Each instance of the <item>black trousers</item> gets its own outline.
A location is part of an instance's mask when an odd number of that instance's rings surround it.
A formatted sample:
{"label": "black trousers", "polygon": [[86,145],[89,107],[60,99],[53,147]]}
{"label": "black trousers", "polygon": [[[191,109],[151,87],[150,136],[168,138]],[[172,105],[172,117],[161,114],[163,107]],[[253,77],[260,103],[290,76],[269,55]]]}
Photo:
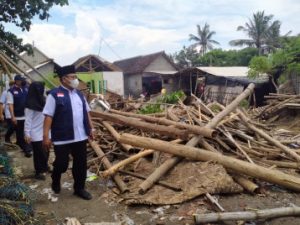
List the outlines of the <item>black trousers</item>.
{"label": "black trousers", "polygon": [[87,153],[86,148],[87,140],[83,140],[85,141],[76,142],[68,144],[60,145],[54,145],[55,159],[53,163],[53,167],[52,178],[54,180],[60,180],[61,176],[62,173],[66,172],[68,168],[69,158],[69,154],[71,154],[73,158],[72,173],[74,181],[74,190],[77,191],[84,189],[85,185],[86,176],[87,168]]}
{"label": "black trousers", "polygon": [[5,119],[6,121],[7,126],[7,130],[5,136],[5,142],[11,142],[10,138],[14,131],[15,131],[15,127],[14,124],[13,124],[11,119]]}
{"label": "black trousers", "polygon": [[24,137],[24,124],[25,120],[17,120],[17,124],[15,128],[16,130],[16,136],[17,144],[25,153],[33,151],[32,150],[31,145],[26,143]]}
{"label": "black trousers", "polygon": [[36,173],[36,174],[41,173],[47,172],[48,171],[48,167],[49,151],[47,151],[43,148],[42,141],[38,141],[36,142],[31,142],[33,151],[33,156],[34,166]]}

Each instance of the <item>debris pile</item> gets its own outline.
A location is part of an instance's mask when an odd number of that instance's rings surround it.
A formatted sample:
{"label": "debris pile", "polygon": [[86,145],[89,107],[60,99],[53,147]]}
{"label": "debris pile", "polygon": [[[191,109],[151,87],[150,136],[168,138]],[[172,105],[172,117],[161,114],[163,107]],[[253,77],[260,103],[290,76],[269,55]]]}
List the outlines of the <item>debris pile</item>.
{"label": "debris pile", "polygon": [[112,177],[119,190],[120,198],[128,204],[160,205],[181,203],[201,195],[209,196],[213,204],[217,203],[210,194],[227,193],[238,193],[244,190],[252,193],[260,191],[260,181],[266,182],[296,191],[300,191],[300,178],[294,173],[299,167],[300,158],[298,150],[291,147],[290,143],[296,143],[295,138],[289,141],[283,140],[279,136],[286,136],[288,132],[274,132],[270,126],[262,121],[267,115],[276,114],[274,109],[279,109],[289,103],[297,101],[298,96],[272,95],[272,102],[261,110],[245,110],[239,107],[240,103],[252,93],[254,85],[250,84],[248,88],[226,107],[216,102],[205,104],[194,95],[191,104],[185,105],[181,100],[176,104],[160,104],[163,112],[145,115],[134,112],[126,112],[119,110],[110,109],[106,111],[92,111],[94,124],[98,131],[96,141],[90,142],[89,164],[94,171],[104,177]]}

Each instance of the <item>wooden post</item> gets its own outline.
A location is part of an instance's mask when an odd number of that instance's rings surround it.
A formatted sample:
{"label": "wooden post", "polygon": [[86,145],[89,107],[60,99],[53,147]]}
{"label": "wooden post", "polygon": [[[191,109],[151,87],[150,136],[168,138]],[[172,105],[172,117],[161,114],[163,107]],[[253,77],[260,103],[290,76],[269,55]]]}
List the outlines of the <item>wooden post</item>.
{"label": "wooden post", "polygon": [[[119,141],[120,135],[108,122],[104,121],[102,121],[102,123],[104,126],[111,134],[115,139],[118,143]],[[124,150],[128,151],[126,152],[130,151],[131,148],[132,150],[132,146],[121,143],[120,144]]]}
{"label": "wooden post", "polygon": [[218,153],[212,152],[206,150],[188,146],[176,144],[174,144],[156,139],[150,138],[141,137],[129,134],[124,134],[120,136],[120,141],[135,146],[147,148],[152,148],[156,150],[195,160],[204,161],[213,161],[218,163],[222,165],[227,169],[229,169],[240,174],[244,174],[253,177],[258,178],[271,183],[277,184],[296,191],[300,191],[300,178],[282,172],[278,170],[265,168],[259,165],[253,164]]}
{"label": "wooden post", "polygon": [[[110,162],[105,155],[105,154],[101,149],[96,142],[93,142],[89,140],[89,143],[99,158],[100,157],[101,157],[105,168],[108,169],[112,166]],[[117,174],[113,176],[113,178],[121,192],[122,193],[126,191],[128,191],[128,189],[126,185],[118,174]]]}
{"label": "wooden post", "polygon": [[130,126],[138,128],[145,131],[149,131],[154,132],[175,138],[179,138],[185,140],[187,139],[189,134],[187,130],[183,130],[175,128],[170,129],[170,127],[155,124],[141,121],[137,119],[127,117],[119,115],[115,115],[108,113],[104,113],[96,111],[91,111],[91,115],[94,117],[98,117],[100,119],[108,120],[113,122],[116,123]]}
{"label": "wooden post", "polygon": [[162,118],[157,118],[145,115],[135,114],[136,113],[123,112],[111,109],[109,111],[115,114],[121,115],[123,116],[135,118],[139,118],[152,123],[156,123],[168,126],[174,126],[180,129],[185,129],[191,132],[192,133],[204,136],[205,137],[213,138],[216,137],[217,133],[214,129],[203,127],[185,124],[185,123],[176,122],[168,119]]}

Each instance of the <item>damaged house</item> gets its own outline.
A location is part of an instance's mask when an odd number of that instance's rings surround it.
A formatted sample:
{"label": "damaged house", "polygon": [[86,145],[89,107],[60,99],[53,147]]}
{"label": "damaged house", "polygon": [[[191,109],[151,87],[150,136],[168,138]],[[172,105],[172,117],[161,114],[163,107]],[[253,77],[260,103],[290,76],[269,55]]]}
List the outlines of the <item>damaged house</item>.
{"label": "damaged house", "polygon": [[176,65],[171,61],[164,51],[159,52],[147,55],[139,56],[122,60],[116,61],[113,63],[117,66],[123,71],[124,75],[124,82],[125,96],[131,95],[137,97],[142,93],[147,95],[154,94],[159,92],[164,85],[166,89],[173,88],[174,82],[172,74],[176,73],[177,71]]}
{"label": "damaged house", "polygon": [[264,96],[270,93],[275,93],[276,89],[273,84],[270,77],[267,75],[263,75],[255,79],[248,78],[248,67],[193,67],[195,68],[190,68],[180,71],[176,74],[174,74],[178,83],[178,88],[183,90],[188,95],[192,93],[199,96],[199,83],[204,83],[204,90],[201,97],[207,102],[211,102],[216,101],[222,104],[227,105],[241,93],[251,83],[255,83],[255,94],[252,96],[251,103],[257,106],[263,105]]}

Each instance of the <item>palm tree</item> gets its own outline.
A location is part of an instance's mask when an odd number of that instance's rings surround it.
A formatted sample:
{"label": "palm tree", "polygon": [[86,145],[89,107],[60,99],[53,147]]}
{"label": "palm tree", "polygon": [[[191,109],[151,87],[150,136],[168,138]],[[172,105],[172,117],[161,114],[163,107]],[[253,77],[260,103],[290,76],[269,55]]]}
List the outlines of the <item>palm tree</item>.
{"label": "palm tree", "polygon": [[253,14],[253,18],[248,20],[250,21],[244,25],[246,26],[240,26],[236,29],[239,31],[243,31],[247,34],[250,39],[243,39],[233,40],[229,42],[230,45],[235,46],[241,46],[245,45],[249,47],[256,47],[259,51],[260,56],[265,48],[269,53],[273,49],[279,47],[280,30],[281,22],[277,20],[272,21],[274,15],[265,15],[264,11],[259,11]]}
{"label": "palm tree", "polygon": [[216,32],[214,31],[210,31],[209,27],[210,27],[206,22],[202,30],[200,26],[201,25],[197,25],[197,35],[191,34],[190,33],[189,38],[190,42],[192,40],[197,42],[193,45],[195,46],[199,46],[201,47],[200,52],[201,56],[202,56],[209,50],[213,49],[213,44],[220,44],[216,41],[211,39],[214,34],[215,36]]}

